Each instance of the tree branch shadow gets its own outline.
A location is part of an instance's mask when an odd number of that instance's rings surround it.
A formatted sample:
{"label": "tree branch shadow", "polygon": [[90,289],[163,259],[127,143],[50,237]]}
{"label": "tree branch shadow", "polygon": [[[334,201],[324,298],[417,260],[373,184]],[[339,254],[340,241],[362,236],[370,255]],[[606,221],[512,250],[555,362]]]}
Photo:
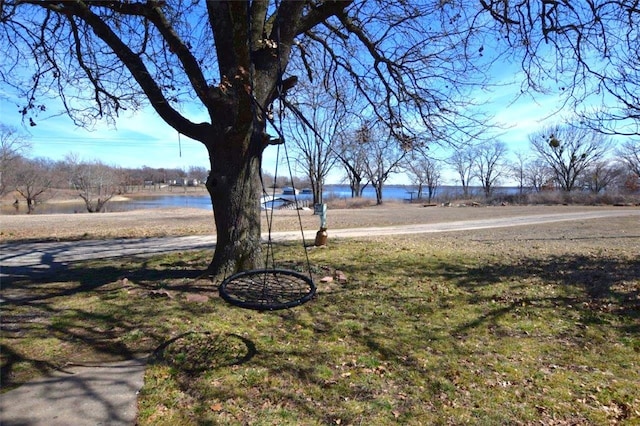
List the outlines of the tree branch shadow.
{"label": "tree branch shadow", "polygon": [[[38,255],[41,263],[30,266],[4,267],[0,297],[3,312],[0,327],[3,343],[1,372],[3,388],[19,386],[31,378],[16,370],[17,365],[27,365],[39,375],[49,374],[65,365],[66,359],[53,360],[48,356],[39,357],[37,353],[22,351],[24,338],[48,339],[54,338],[80,349],[73,356],[76,361],[110,361],[138,358],[141,352],[153,351],[153,343],[165,340],[169,330],[163,327],[147,326],[136,301],[162,307],[170,305],[179,308],[186,302],[183,298],[176,299],[174,294],[214,292],[216,287],[205,281],[194,281],[200,272],[199,265],[189,262],[179,265],[157,265],[148,257],[129,257],[102,261],[57,263],[55,251]],[[65,302],[76,296],[98,297],[101,309],[83,305],[80,300]],[[205,311],[213,309],[208,305],[196,306],[192,303],[196,311]],[[148,340],[148,343],[136,343],[139,339]]]}
{"label": "tree branch shadow", "polygon": [[528,303],[532,304],[543,301],[557,305],[561,304],[574,309],[606,312],[635,321],[640,320],[640,258],[623,258],[584,254],[547,255],[544,259],[533,258],[514,259],[514,262],[490,264],[472,268],[457,268],[451,265],[448,270],[451,277],[461,288],[481,296],[482,290],[502,282],[521,282],[518,293],[527,294],[527,285],[534,285],[528,282],[532,279],[544,285],[553,285],[561,291],[559,295],[540,298],[532,298],[525,296],[517,296],[516,304]]}

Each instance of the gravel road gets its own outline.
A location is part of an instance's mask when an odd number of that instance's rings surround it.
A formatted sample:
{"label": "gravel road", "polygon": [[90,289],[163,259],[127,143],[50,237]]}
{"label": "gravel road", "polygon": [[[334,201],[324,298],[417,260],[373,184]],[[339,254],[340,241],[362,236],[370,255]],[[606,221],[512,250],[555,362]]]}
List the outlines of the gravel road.
{"label": "gravel road", "polygon": [[[5,215],[0,216],[0,243],[13,241],[36,240],[58,240],[138,238],[197,235],[212,235],[216,232],[212,213],[206,210],[181,208],[177,209],[153,209],[114,213],[95,214]],[[514,218],[524,216],[585,212],[614,211],[634,211],[637,207],[561,206],[503,206],[481,207],[426,207],[416,204],[386,203],[381,206],[353,209],[330,209],[327,216],[329,230],[369,227],[381,227],[504,218]],[[320,218],[309,211],[276,210],[270,218],[272,231],[298,231],[301,229],[317,231]],[[267,230],[266,218],[264,214],[262,229]]]}
{"label": "gravel road", "polygon": [[[212,235],[188,235],[184,236],[150,237],[146,238],[123,238],[104,240],[54,241],[34,242],[6,242],[0,245],[0,277],[16,277],[37,271],[42,272],[50,271],[73,261],[135,255],[148,255],[187,249],[213,248],[216,238]],[[628,218],[629,228],[640,229],[640,208],[585,208],[559,210],[551,208],[546,210],[538,210],[533,214],[527,214],[521,209],[498,209],[491,211],[492,215],[481,214],[475,218],[455,219],[465,216],[452,214],[447,216],[448,220],[425,223],[402,223],[367,226],[361,219],[362,227],[329,229],[329,238],[378,237],[388,235],[400,235],[463,231],[521,226],[530,227],[536,225],[549,223],[591,220],[603,220],[622,217]],[[301,231],[289,230],[272,232],[271,237],[273,241],[301,239]],[[317,228],[303,232],[305,239],[309,244],[313,242]],[[404,220],[411,222],[410,217]],[[447,211],[454,212],[455,208]]]}

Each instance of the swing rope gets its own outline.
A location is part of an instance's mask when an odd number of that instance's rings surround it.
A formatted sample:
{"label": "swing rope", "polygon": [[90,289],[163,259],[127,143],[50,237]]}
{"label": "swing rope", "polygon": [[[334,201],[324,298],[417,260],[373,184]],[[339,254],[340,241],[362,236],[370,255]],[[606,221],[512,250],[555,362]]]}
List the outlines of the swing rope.
{"label": "swing rope", "polygon": [[[266,209],[268,232],[265,259],[265,268],[239,272],[224,279],[218,288],[220,296],[227,302],[236,306],[263,311],[270,310],[286,309],[300,305],[312,299],[316,292],[316,287],[313,281],[310,260],[306,247],[305,251],[308,276],[292,270],[276,268],[272,237],[273,211],[273,203],[275,199],[275,186],[274,184],[271,201],[271,209]],[[276,29],[278,64],[277,98],[279,102],[278,121],[277,125],[260,104],[255,97],[253,67],[250,67],[250,92],[254,125],[254,132],[258,121],[258,109],[263,119],[269,121],[283,144],[291,181],[293,182],[293,175],[283,132],[284,92],[282,88],[282,77],[283,73],[280,55],[279,25]],[[306,245],[298,201],[294,190],[294,201],[296,208],[304,248]],[[250,3],[247,2],[248,31],[247,35],[250,43],[251,26]],[[279,144],[277,148],[275,179],[277,177],[280,149]],[[261,166],[260,177],[263,195],[266,193]],[[278,10],[278,1],[275,8]]]}
{"label": "swing rope", "polygon": [[[294,187],[293,175],[288,149],[288,145],[284,136],[283,125],[284,114],[287,103],[286,98],[286,93],[283,89],[283,77],[284,73],[280,47],[280,26],[278,21],[276,28],[276,41],[278,48],[276,49],[278,69],[278,79],[276,88],[277,92],[278,106],[278,119],[277,124],[270,120],[272,125],[276,131],[281,142],[277,147],[276,166],[274,174],[274,181],[278,175],[278,170],[280,146],[284,148],[284,153],[287,163],[289,178]],[[302,239],[302,244],[305,248],[307,246],[303,228],[300,208],[296,192],[294,188],[293,195],[294,204],[296,209],[299,228]],[[304,252],[309,279],[312,280],[312,270],[308,252],[306,249]],[[270,245],[272,241],[271,231],[272,227],[270,221],[268,224],[268,241]],[[276,10],[279,10],[280,4],[279,0],[275,1]],[[275,197],[275,184],[272,191]],[[273,208],[271,211],[271,217],[273,217]],[[265,115],[269,120],[269,114]]]}

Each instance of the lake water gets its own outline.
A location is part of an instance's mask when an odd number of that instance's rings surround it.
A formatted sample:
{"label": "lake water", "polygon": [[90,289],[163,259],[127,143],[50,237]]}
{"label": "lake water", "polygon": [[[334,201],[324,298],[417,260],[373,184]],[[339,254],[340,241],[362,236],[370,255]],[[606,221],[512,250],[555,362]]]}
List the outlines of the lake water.
{"label": "lake water", "polygon": [[[113,201],[106,204],[106,211],[111,212],[132,211],[130,210],[174,207],[185,208],[199,208],[209,210],[213,208],[208,194],[203,191],[201,195],[165,194],[157,196],[151,196],[125,201]],[[417,187],[402,185],[385,185],[383,189],[383,201],[409,200],[417,196]],[[85,213],[84,203],[80,203],[44,204],[40,205],[35,209],[35,214],[68,213]],[[325,185],[324,199],[337,198],[351,198],[351,191],[348,185]],[[461,188],[453,186],[443,186],[438,189],[437,196],[446,195],[453,198],[461,193]],[[17,210],[11,206],[3,208],[1,214],[26,214],[26,207],[21,199],[23,205]],[[371,186],[367,186],[363,193],[363,198],[375,199],[375,192]],[[517,188],[505,187],[495,190],[502,193],[512,194],[517,192]],[[312,195],[306,194],[299,194],[295,197],[300,201],[312,201]],[[472,188],[472,193],[481,194],[481,188]],[[293,199],[293,196],[284,196],[282,198]]]}

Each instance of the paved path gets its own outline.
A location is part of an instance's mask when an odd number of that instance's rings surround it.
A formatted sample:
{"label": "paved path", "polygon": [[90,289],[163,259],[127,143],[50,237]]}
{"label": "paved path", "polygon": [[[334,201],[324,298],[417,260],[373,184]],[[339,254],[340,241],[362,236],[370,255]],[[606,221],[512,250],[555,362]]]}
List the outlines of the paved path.
{"label": "paved path", "polygon": [[137,417],[137,393],[143,385],[145,360],[129,360],[115,363],[89,366],[74,366],[47,377],[43,377],[4,394],[0,395],[0,425],[5,426],[71,426],[94,425],[134,425]]}
{"label": "paved path", "polygon": [[[133,425],[136,417],[137,392],[143,386],[144,360],[132,360],[123,362],[103,365],[77,367],[24,385],[0,396],[0,424],[7,425]],[[214,247],[214,236],[178,237],[90,241],[0,244],[0,277],[14,277],[53,271],[58,267],[80,260],[135,255],[148,255],[180,250]],[[405,234],[445,232],[540,224],[564,221],[599,219],[611,217],[632,216],[638,217],[640,227],[640,209],[624,209],[538,215],[400,226],[330,230],[330,239]],[[274,241],[300,239],[300,232],[279,232],[271,234]],[[307,231],[304,238],[312,242],[316,231]]]}

